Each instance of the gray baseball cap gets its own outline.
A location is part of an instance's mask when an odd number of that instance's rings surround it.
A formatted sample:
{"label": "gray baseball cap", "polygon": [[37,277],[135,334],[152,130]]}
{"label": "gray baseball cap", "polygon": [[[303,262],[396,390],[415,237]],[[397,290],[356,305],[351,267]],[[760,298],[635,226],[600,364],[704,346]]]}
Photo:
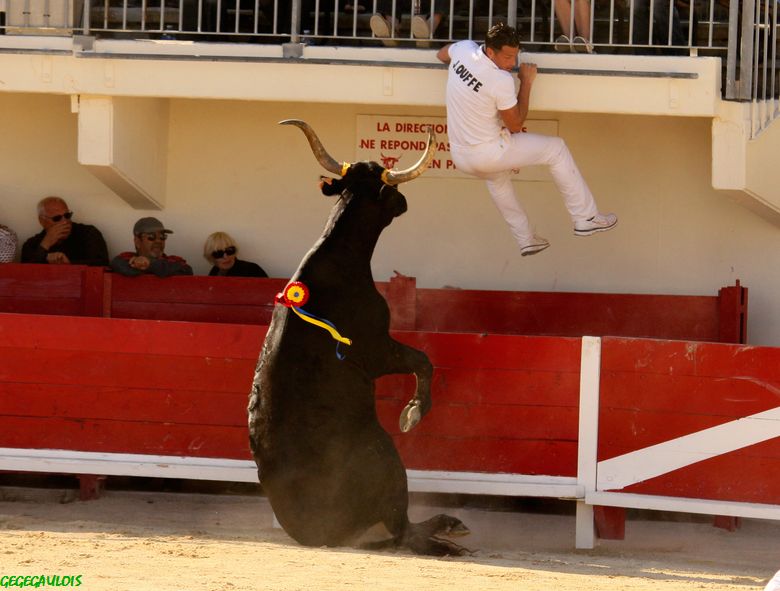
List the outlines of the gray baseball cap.
{"label": "gray baseball cap", "polygon": [[133,234],[137,235],[145,233],[157,233],[155,232],[173,233],[173,231],[165,228],[161,221],[153,217],[145,217],[138,220],[135,224],[133,230]]}

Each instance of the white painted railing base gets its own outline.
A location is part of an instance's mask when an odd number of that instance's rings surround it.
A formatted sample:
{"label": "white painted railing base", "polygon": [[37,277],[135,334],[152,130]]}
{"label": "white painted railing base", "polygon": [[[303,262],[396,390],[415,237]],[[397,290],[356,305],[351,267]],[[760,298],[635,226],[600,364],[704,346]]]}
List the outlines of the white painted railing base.
{"label": "white painted railing base", "polygon": [[[0,448],[0,470],[27,472],[40,472],[169,478],[239,482],[258,482],[257,469],[254,462],[247,460],[91,452],[64,450]],[[585,490],[576,484],[576,478],[548,476],[462,472],[407,470],[408,484],[410,492],[453,493],[484,495],[553,497],[562,498],[582,498]]]}

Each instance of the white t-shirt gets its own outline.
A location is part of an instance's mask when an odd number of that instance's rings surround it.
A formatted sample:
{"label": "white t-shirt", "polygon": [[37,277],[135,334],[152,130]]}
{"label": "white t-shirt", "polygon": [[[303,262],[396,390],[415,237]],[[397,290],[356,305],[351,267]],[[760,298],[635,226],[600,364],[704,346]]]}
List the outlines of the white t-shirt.
{"label": "white t-shirt", "polygon": [[451,60],[448,69],[446,96],[448,133],[450,144],[459,147],[472,146],[493,141],[499,137],[503,124],[498,111],[511,108],[518,103],[514,80],[509,72],[499,69],[483,51],[483,47],[470,40],[466,40],[452,44],[448,51]]}

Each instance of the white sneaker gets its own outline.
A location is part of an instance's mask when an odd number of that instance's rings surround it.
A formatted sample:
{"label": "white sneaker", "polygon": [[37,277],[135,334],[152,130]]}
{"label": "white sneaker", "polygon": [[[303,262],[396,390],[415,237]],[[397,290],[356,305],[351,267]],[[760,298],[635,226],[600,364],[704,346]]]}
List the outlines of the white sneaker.
{"label": "white sneaker", "polygon": [[586,53],[590,54],[594,53],[594,49],[592,43],[583,37],[581,36],[575,36],[572,42],[572,47],[575,52],[582,53]]}
{"label": "white sneaker", "polygon": [[394,46],[398,43],[390,38],[393,31],[391,21],[379,13],[375,13],[371,17],[369,22],[371,30],[375,37],[382,39],[384,45],[389,46]]}
{"label": "white sneaker", "polygon": [[576,222],[574,228],[574,234],[578,236],[588,236],[596,233],[611,230],[617,223],[618,219],[615,214],[610,213],[608,214],[598,214],[586,220]]}
{"label": "white sneaker", "polygon": [[544,250],[550,246],[550,243],[545,239],[541,237],[534,235],[529,243],[521,247],[521,256],[528,256],[536,254]]}
{"label": "white sneaker", "polygon": [[565,35],[559,35],[555,40],[554,44],[554,48],[556,52],[570,52],[573,50],[570,39]]}
{"label": "white sneaker", "polygon": [[419,15],[415,15],[411,21],[411,31],[414,38],[419,39],[429,39],[431,35],[429,21],[425,18]]}

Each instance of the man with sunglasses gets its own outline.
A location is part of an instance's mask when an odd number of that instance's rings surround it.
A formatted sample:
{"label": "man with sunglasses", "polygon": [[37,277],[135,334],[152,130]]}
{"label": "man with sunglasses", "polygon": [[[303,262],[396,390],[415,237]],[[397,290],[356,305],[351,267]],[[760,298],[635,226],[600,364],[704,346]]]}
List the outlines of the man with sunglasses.
{"label": "man with sunglasses", "polygon": [[192,269],[187,263],[185,259],[174,255],[166,255],[164,251],[167,238],[173,231],[165,228],[161,221],[153,217],[143,217],[136,222],[133,229],[135,252],[124,252],[116,256],[111,262],[111,269],[126,276],[136,276],[146,274],[152,274],[162,278],[177,275],[193,275]]}
{"label": "man with sunglasses", "polygon": [[21,262],[26,263],[53,264],[75,264],[95,266],[107,266],[109,261],[106,243],[100,231],[92,225],[82,224],[72,221],[73,212],[69,209],[67,204],[61,197],[50,196],[41,200],[37,206],[39,222],[44,230],[25,241],[22,249]]}

